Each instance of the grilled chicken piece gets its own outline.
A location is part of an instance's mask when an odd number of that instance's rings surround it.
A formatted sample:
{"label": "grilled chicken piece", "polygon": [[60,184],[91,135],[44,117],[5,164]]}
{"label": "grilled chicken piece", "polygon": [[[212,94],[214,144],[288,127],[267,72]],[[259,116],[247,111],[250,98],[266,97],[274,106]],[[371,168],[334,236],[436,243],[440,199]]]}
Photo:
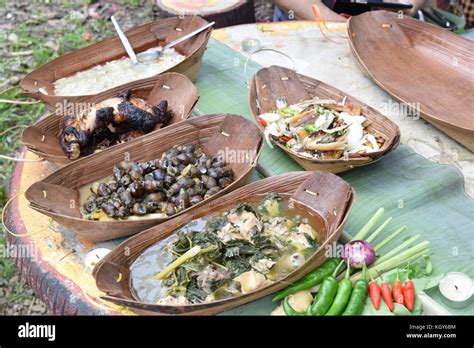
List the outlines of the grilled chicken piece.
{"label": "grilled chicken piece", "polygon": [[60,137],[61,146],[70,159],[74,160],[83,155],[87,155],[93,152],[94,148],[105,140],[113,141],[117,136],[108,128],[113,116],[113,108],[107,107],[105,108],[88,110],[78,115],[72,115],[68,117],[66,121]]}
{"label": "grilled chicken piece", "polygon": [[166,100],[162,101],[156,106],[149,106],[143,99],[131,97],[130,94],[130,89],[121,93],[118,97],[109,99],[101,103],[100,102],[100,107],[112,107],[114,108],[112,124],[121,133],[127,132],[131,129],[136,130],[141,130],[145,132],[149,132],[157,126],[162,127],[167,125],[171,117],[170,113],[167,110],[168,105]]}
{"label": "grilled chicken piece", "polygon": [[65,124],[60,136],[61,146],[70,159],[74,160],[81,156],[90,154],[97,148],[105,148],[112,145],[130,140],[147,133],[158,127],[166,126],[169,122],[171,118],[171,114],[167,109],[168,105],[166,100],[162,101],[157,106],[150,106],[143,99],[131,97],[131,90],[126,90],[117,96],[106,100],[96,104],[94,108],[79,115],[74,115],[70,116],[66,119]]}
{"label": "grilled chicken piece", "polygon": [[133,130],[127,133],[121,133],[118,137],[118,143],[123,143],[134,139],[147,133],[141,130]]}

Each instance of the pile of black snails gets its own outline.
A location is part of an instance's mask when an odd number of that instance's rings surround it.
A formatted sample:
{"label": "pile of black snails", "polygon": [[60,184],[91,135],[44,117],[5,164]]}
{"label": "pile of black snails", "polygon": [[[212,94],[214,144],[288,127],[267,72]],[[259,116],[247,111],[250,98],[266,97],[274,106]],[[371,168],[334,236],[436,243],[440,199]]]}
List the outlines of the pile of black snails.
{"label": "pile of black snails", "polygon": [[94,183],[90,188],[92,193],[84,202],[82,212],[84,218],[96,220],[100,219],[103,211],[109,218],[125,219],[132,215],[141,216],[152,213],[160,213],[171,216],[212,196],[231,184],[234,179],[232,169],[226,165],[222,157],[217,155],[209,156],[193,145],[187,146],[176,146],[164,153],[160,159],[144,162],[122,161],[113,167],[113,179],[105,183]]}

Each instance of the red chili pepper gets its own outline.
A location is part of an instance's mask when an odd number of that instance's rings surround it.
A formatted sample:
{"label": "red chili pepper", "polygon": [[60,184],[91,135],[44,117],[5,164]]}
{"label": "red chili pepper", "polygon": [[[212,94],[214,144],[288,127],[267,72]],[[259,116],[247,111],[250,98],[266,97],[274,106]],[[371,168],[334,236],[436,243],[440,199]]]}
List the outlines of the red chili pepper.
{"label": "red chili pepper", "polygon": [[265,120],[260,117],[259,116],[259,121],[262,126],[265,127],[269,124],[265,121]]}
{"label": "red chili pepper", "polygon": [[375,309],[377,310],[380,308],[381,298],[381,289],[377,282],[376,281],[372,279],[372,280],[369,285],[369,290],[370,298],[372,302]]}
{"label": "red chili pepper", "polygon": [[397,277],[394,282],[392,286],[392,292],[395,302],[403,305],[404,301],[403,296],[403,288],[400,282],[399,281],[398,270],[397,273]]}
{"label": "red chili pepper", "polygon": [[403,295],[405,307],[410,311],[412,311],[414,307],[415,295],[415,291],[414,284],[410,279],[406,279],[403,285]]}
{"label": "red chili pepper", "polygon": [[280,139],[286,142],[287,142],[293,138],[289,136],[282,135],[281,137],[280,135]]}
{"label": "red chili pepper", "polygon": [[381,287],[381,291],[383,299],[385,303],[391,312],[393,312],[394,308],[394,304],[392,298],[392,293],[390,287],[390,286],[387,282],[383,281]]}

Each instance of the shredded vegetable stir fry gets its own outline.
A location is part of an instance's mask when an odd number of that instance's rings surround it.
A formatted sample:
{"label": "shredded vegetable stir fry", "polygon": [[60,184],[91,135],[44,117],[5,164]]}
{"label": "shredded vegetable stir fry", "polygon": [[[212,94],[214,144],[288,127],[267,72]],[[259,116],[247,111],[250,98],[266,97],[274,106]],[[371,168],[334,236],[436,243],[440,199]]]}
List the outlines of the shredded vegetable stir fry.
{"label": "shredded vegetable stir fry", "polygon": [[333,100],[323,100],[315,98],[295,104],[288,105],[285,99],[280,97],[276,101],[276,111],[259,115],[259,121],[265,128],[265,138],[284,145],[289,149],[299,154],[310,158],[325,159],[337,159],[345,157],[355,157],[380,150],[384,142],[383,136],[366,130],[370,123],[365,116],[361,115],[361,107],[338,104]]}

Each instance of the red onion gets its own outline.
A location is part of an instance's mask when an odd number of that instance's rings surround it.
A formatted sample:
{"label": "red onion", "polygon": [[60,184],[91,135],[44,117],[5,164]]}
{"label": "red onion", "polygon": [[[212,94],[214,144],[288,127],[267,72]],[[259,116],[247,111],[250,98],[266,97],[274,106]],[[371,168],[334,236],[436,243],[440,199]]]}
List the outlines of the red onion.
{"label": "red onion", "polygon": [[366,266],[368,266],[374,262],[376,257],[376,254],[372,245],[368,242],[364,240],[353,240],[345,245],[341,255],[343,260],[346,261],[349,259],[350,267],[355,269],[359,269],[363,268],[364,261]]}

